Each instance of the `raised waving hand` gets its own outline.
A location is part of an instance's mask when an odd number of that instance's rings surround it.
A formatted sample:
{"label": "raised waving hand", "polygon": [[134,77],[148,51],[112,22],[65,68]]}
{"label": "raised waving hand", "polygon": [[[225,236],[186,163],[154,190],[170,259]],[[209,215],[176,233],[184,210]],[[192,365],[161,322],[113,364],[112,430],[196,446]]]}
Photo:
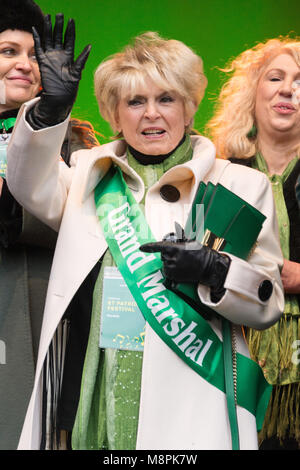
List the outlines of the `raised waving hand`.
{"label": "raised waving hand", "polygon": [[41,100],[27,113],[27,119],[34,129],[38,129],[43,128],[57,124],[65,120],[71,110],[76,98],[81,75],[91,49],[90,45],[86,46],[74,62],[75,31],[75,24],[73,19],[69,19],[64,36],[63,34],[64,18],[63,14],[57,14],[55,25],[53,31],[50,15],[45,16],[44,31],[44,47],[42,46],[41,39],[34,27],[33,34],[37,59],[39,66],[41,75],[42,89]]}

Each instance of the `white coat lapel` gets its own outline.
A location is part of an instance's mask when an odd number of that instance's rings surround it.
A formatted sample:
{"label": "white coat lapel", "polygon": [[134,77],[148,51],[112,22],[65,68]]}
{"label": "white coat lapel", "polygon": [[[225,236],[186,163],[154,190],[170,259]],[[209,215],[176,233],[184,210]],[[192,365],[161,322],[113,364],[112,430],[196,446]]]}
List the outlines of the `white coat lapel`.
{"label": "white coat lapel", "polygon": [[127,164],[125,152],[126,147],[124,141],[117,141],[110,144],[106,144],[102,146],[93,148],[92,150],[93,154],[84,177],[82,203],[86,200],[97,185],[105,175],[109,169],[112,163],[114,163],[120,167],[123,173],[124,178],[128,186],[132,191],[135,198],[138,203],[143,198],[144,192],[144,183],[138,174]]}
{"label": "white coat lapel", "polygon": [[[168,233],[174,231],[174,220],[184,226],[199,184],[214,167],[215,159],[215,147],[209,140],[204,137],[197,136],[196,140],[192,135],[191,140],[193,151],[193,156],[192,160],[180,165],[175,166],[166,172],[155,185],[150,188],[146,196],[146,216],[156,239],[159,239]],[[163,186],[168,184],[174,186],[178,189],[180,196],[179,200],[175,202],[168,202],[161,197],[160,190]]]}

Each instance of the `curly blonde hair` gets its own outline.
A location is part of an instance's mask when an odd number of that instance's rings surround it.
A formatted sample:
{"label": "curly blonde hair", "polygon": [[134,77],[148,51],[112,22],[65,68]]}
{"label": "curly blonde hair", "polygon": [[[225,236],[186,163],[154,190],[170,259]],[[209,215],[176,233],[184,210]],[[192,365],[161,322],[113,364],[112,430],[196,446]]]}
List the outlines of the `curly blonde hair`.
{"label": "curly blonde hair", "polygon": [[206,131],[213,141],[216,147],[218,156],[225,159],[232,157],[239,158],[247,158],[254,155],[257,151],[257,135],[251,136],[250,132],[255,124],[255,105],[257,85],[263,72],[272,59],[282,53],[288,53],[293,57],[298,66],[300,66],[300,38],[291,38],[287,36],[279,36],[278,38],[270,39],[265,42],[258,44],[252,48],[245,51],[229,63],[227,67],[220,70],[233,76],[223,85],[218,99],[216,103],[215,112],[213,117],[206,126]]}
{"label": "curly blonde hair", "polygon": [[116,114],[119,103],[122,98],[132,97],[140,85],[145,86],[146,79],[150,78],[154,83],[168,91],[175,91],[183,98],[185,114],[191,121],[203,97],[207,83],[203,70],[202,58],[180,41],[163,39],[156,32],[146,32],[136,37],[132,45],[126,46],[122,51],[111,56],[100,64],[95,72],[94,80],[95,93],[101,116],[109,122],[113,130],[117,131]]}

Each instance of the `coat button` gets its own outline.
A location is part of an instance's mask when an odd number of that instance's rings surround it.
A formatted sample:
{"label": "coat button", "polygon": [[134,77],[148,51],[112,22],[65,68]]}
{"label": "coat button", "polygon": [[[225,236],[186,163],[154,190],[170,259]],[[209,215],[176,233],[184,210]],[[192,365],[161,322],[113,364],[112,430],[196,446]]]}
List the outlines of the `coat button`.
{"label": "coat button", "polygon": [[263,280],[259,286],[258,291],[258,296],[261,301],[267,301],[270,297],[273,291],[273,286],[270,280]]}
{"label": "coat button", "polygon": [[160,189],[160,194],[162,198],[168,202],[177,202],[180,198],[180,193],[178,189],[175,186],[167,184],[165,185],[163,185]]}

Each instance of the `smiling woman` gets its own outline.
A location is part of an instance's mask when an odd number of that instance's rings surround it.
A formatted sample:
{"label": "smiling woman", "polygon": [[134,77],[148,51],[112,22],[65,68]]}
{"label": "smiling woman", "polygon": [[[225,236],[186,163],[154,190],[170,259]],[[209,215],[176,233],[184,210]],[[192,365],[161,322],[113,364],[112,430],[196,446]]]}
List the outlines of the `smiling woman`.
{"label": "smiling woman", "polygon": [[273,392],[260,438],[263,448],[300,448],[300,422],[299,418],[300,394],[300,370],[298,362],[293,360],[296,346],[299,340],[300,312],[300,218],[295,195],[295,184],[300,171],[300,109],[299,90],[300,68],[300,39],[279,37],[257,45],[252,49],[245,51],[232,62],[225,71],[233,74],[224,86],[217,102],[215,115],[207,127],[216,145],[219,156],[256,169],[266,174],[271,182],[275,201],[281,248],[284,259],[281,277],[285,293],[285,304],[282,317],[274,326],[262,332],[249,330],[248,338],[251,355],[262,367],[266,378],[273,386]]}
{"label": "smiling woman", "polygon": [[[42,316],[42,306],[44,301],[51,258],[51,249],[55,240],[53,231],[46,230],[21,207],[11,194],[8,188],[6,178],[6,150],[11,137],[19,108],[26,101],[36,96],[40,87],[40,74],[34,51],[34,44],[31,28],[33,24],[43,34],[43,15],[39,7],[30,0],[0,0],[0,179],[0,341],[5,345],[6,361],[0,364],[0,450],[16,449],[26,408],[33,383],[33,377]],[[44,243],[37,242],[36,236],[42,238]]]}
{"label": "smiling woman", "polygon": [[20,105],[36,96],[40,86],[40,75],[38,66],[35,55],[33,38],[31,33],[25,31],[13,30],[6,30],[0,33],[0,86],[3,94],[0,103],[0,112],[19,107]]}
{"label": "smiling woman", "polygon": [[[15,200],[7,186],[7,151],[20,107],[29,100],[36,97],[41,88],[39,68],[36,58],[32,29],[33,25],[43,37],[44,23],[44,15],[38,6],[31,0],[0,0],[0,188],[0,343],[5,345],[6,360],[4,364],[0,362],[0,450],[8,450],[17,448],[25,413],[32,388],[45,298],[55,242],[57,233],[36,219]],[[81,126],[77,119],[76,126],[77,133],[70,131],[75,128],[70,126],[64,140],[62,156],[68,160],[73,149],[97,144],[90,126]],[[21,144],[19,148],[19,159],[23,157]]]}
{"label": "smiling woman", "polygon": [[[282,53],[269,62],[261,76],[257,86],[255,111],[258,133],[258,145],[267,162],[270,174],[281,174],[289,162],[295,157],[300,141],[300,107],[298,102],[293,99],[293,85],[300,77],[300,64],[298,65],[293,56],[287,53]],[[281,150],[285,146],[287,151],[285,151],[281,158],[275,156],[270,152],[278,146]]]}

